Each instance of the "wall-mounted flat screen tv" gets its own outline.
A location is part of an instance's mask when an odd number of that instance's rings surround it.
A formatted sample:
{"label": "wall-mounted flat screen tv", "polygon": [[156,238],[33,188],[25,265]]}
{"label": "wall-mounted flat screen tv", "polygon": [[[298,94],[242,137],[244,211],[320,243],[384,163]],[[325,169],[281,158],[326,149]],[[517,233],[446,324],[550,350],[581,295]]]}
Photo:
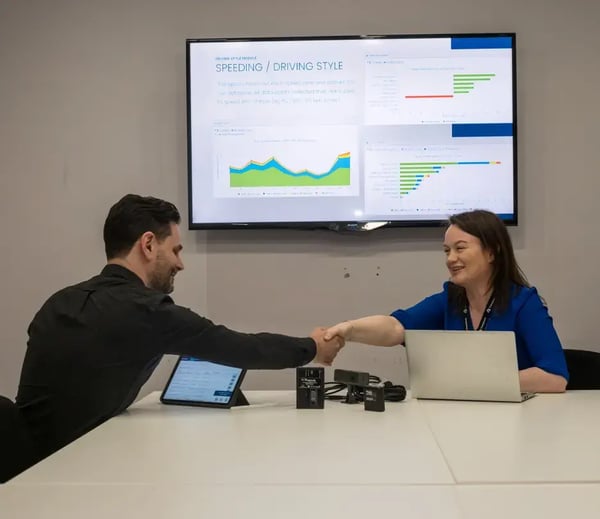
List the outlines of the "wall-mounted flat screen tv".
{"label": "wall-mounted flat screen tv", "polygon": [[187,89],[189,225],[191,229],[300,227],[361,230],[382,226],[433,226],[445,221],[450,214],[478,208],[494,211],[508,224],[517,224],[516,69],[515,33],[478,34],[345,36],[225,39],[187,39]]}

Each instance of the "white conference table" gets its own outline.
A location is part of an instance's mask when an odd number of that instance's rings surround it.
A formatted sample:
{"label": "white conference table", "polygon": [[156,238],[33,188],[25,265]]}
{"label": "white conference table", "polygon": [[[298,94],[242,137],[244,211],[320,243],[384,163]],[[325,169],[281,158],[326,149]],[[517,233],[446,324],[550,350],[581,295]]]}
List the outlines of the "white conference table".
{"label": "white conference table", "polygon": [[385,413],[365,412],[362,406],[327,402],[325,410],[296,410],[294,392],[247,392],[251,407],[225,410],[160,405],[157,393],[148,396],[127,411],[0,487],[0,517],[23,518],[73,519],[127,516],[131,518],[202,517],[287,518],[325,517],[362,518],[374,513],[393,513],[395,517],[471,519],[591,518],[600,518],[600,455],[596,446],[600,433],[600,392],[574,392],[561,395],[541,395],[523,404],[423,401],[387,403]]}
{"label": "white conference table", "polygon": [[295,392],[245,392],[252,405],[230,409],[222,409],[161,405],[158,392],[150,395],[119,416],[112,419],[13,480],[28,483],[123,483],[152,484],[156,483],[205,484],[317,485],[324,484],[452,484],[454,480],[416,401],[388,405],[388,411],[381,413],[365,412],[362,405],[348,405],[335,401],[327,402],[324,410],[296,410]]}
{"label": "white conference table", "polygon": [[460,483],[473,483],[600,482],[600,391],[574,391],[563,394],[540,395],[520,404],[501,404],[473,402],[418,401],[420,406],[456,481]]}
{"label": "white conference table", "polygon": [[0,487],[0,518],[5,519],[189,519],[233,519],[364,519],[379,517],[411,519],[597,519],[600,515],[600,484],[462,486],[416,485],[385,486],[353,485],[333,486],[293,485],[221,485],[209,486],[185,485],[88,485],[33,485],[9,483]]}

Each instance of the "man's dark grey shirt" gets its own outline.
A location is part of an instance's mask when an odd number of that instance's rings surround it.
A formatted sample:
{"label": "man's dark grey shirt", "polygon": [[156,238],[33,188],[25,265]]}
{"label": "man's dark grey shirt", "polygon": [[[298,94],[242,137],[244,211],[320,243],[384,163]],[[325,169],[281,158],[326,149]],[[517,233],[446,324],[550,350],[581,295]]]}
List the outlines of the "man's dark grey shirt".
{"label": "man's dark grey shirt", "polygon": [[16,401],[31,429],[41,458],[54,452],[129,406],[164,354],[184,354],[223,364],[250,369],[277,369],[300,366],[311,361],[316,353],[316,342],[310,338],[296,338],[270,333],[244,334],[215,324],[188,309],[175,305],[169,296],[146,287],[139,277],[126,268],[112,264],[106,266],[99,275],[77,285],[63,289],[50,297],[34,318],[28,329],[29,339]]}

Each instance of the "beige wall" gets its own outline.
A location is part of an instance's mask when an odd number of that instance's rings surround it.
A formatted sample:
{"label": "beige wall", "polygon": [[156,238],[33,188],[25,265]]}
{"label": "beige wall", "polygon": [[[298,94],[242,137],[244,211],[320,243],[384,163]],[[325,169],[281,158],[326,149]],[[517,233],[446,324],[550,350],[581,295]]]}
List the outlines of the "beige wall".
{"label": "beige wall", "polygon": [[[109,205],[126,192],[157,195],[174,201],[186,214],[185,37],[314,35],[327,34],[516,31],[518,48],[519,178],[520,225],[511,231],[523,269],[547,300],[564,345],[600,349],[595,327],[599,312],[596,298],[599,282],[595,260],[600,254],[596,220],[600,182],[597,157],[600,111],[598,100],[600,39],[600,4],[586,0],[420,0],[319,1],[265,0],[255,1],[139,0],[24,0],[0,2],[0,213],[4,234],[0,264],[6,288],[0,302],[0,394],[15,395],[29,320],[49,293],[96,273],[104,263],[100,230]],[[219,322],[247,331],[268,330],[305,335],[316,325],[407,306],[438,289],[445,277],[438,229],[395,229],[347,237],[323,231],[234,231],[184,232],[186,270],[178,278],[175,300]],[[404,355],[400,347],[387,350],[349,345],[339,358],[338,367],[366,370],[405,383]],[[292,387],[293,370],[278,372],[254,372],[247,378],[247,387]],[[163,365],[146,390],[162,386],[169,366]]]}

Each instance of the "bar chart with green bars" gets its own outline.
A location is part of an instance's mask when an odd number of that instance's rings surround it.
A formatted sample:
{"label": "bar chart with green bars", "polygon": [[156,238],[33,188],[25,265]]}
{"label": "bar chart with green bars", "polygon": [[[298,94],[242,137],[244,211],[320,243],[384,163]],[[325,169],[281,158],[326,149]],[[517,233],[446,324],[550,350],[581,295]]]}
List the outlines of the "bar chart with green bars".
{"label": "bar chart with green bars", "polygon": [[474,89],[477,82],[489,81],[496,75],[493,73],[455,73],[453,76],[453,94],[465,94],[470,92]]}
{"label": "bar chart with green bars", "polygon": [[406,162],[400,163],[400,195],[404,196],[417,189],[424,180],[432,175],[439,174],[445,168],[449,166],[470,166],[493,165],[500,165],[501,161],[452,161],[450,162]]}

